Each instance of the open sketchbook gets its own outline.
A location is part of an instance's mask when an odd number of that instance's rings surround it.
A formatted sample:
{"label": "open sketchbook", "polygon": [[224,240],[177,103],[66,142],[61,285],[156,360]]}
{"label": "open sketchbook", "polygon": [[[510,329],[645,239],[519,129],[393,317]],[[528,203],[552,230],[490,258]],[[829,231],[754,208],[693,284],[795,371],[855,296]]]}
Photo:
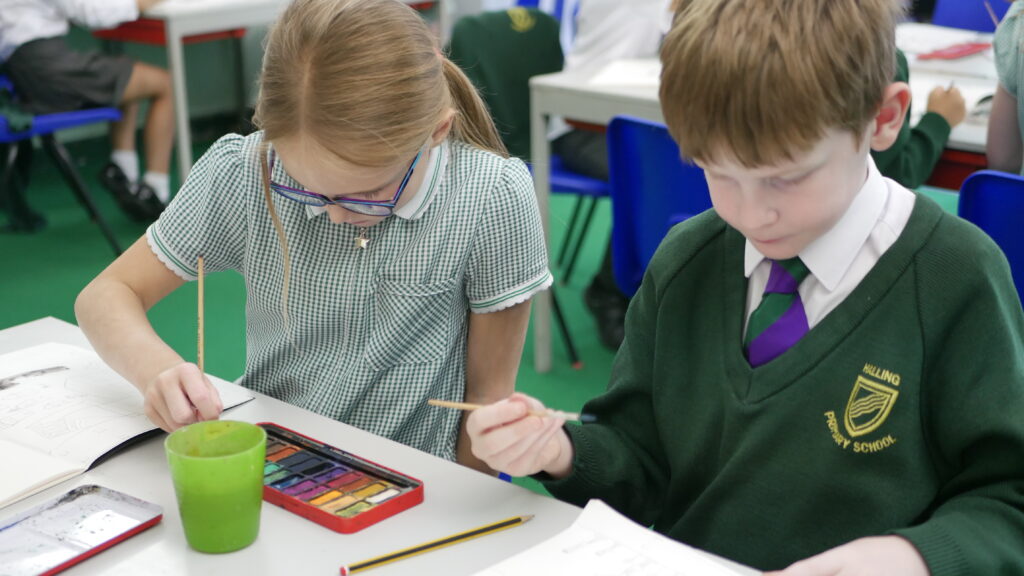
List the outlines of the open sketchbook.
{"label": "open sketchbook", "polygon": [[[47,343],[0,356],[0,451],[4,456],[4,471],[0,478],[0,508],[88,470],[98,459],[131,439],[157,429],[145,416],[142,397],[134,387],[111,369],[92,351],[64,344]],[[244,390],[211,376],[220,393],[224,408],[236,406],[252,399]]]}
{"label": "open sketchbook", "polygon": [[577,519],[568,529],[545,541],[475,575],[478,576],[561,576],[567,574],[586,576],[725,576],[760,575],[759,571],[741,566],[690,547],[637,524],[618,513],[600,500],[591,500]]}

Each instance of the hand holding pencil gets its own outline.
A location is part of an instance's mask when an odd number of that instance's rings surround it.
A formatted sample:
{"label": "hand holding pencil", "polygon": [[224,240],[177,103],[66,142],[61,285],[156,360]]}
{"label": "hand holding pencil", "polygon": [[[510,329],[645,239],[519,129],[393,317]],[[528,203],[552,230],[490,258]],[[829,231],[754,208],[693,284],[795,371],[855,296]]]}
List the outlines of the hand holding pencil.
{"label": "hand holding pencil", "polygon": [[573,452],[572,444],[563,427],[565,422],[564,413],[548,410],[540,401],[519,392],[504,400],[472,410],[466,424],[467,431],[472,443],[472,453],[493,469],[515,476],[524,476],[543,471],[556,478],[563,477],[571,471]]}

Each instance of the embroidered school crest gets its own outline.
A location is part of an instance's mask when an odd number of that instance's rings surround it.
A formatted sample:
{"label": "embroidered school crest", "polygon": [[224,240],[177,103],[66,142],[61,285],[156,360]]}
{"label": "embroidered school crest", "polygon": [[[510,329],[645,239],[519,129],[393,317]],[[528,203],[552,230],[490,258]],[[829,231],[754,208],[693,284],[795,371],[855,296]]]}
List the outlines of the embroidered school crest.
{"label": "embroidered school crest", "polygon": [[852,437],[858,437],[869,433],[875,430],[885,422],[899,394],[898,390],[866,377],[862,375],[858,375],[846,407],[844,417],[844,422],[847,433]]}
{"label": "embroidered school crest", "polygon": [[511,22],[511,27],[516,32],[523,33],[532,30],[536,24],[536,20],[533,15],[528,12],[525,8],[517,7],[506,10]]}

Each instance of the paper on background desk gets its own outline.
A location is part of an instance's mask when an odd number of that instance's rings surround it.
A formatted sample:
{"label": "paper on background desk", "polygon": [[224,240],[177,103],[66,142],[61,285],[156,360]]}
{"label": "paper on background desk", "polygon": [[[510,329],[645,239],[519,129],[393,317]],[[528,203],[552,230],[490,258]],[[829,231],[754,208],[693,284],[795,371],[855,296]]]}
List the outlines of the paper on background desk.
{"label": "paper on background desk", "polygon": [[761,573],[751,569],[733,570],[710,558],[706,554],[632,522],[599,500],[591,500],[577,519],[569,528],[544,542],[476,574],[476,576],[561,576],[568,574],[579,576],[732,576]]}
{"label": "paper on background desk", "polygon": [[622,59],[610,62],[590,79],[589,84],[595,86],[615,86],[660,87],[661,62],[657,59]]}
{"label": "paper on background desk", "polygon": [[[156,428],[145,416],[142,396],[134,387],[105,364],[94,351],[66,344],[48,343],[0,355],[0,508],[85,471],[98,459],[123,443]],[[214,377],[208,376],[218,388],[224,408],[236,406],[253,398],[245,390]]]}
{"label": "paper on background desk", "polygon": [[992,42],[994,35],[967,30],[917,23],[904,23],[896,27],[896,45],[906,54],[911,70],[911,81],[917,71],[925,71],[940,74],[984,78],[993,80],[997,79],[992,49],[960,58],[950,59],[918,60],[916,56],[962,43],[975,42]]}

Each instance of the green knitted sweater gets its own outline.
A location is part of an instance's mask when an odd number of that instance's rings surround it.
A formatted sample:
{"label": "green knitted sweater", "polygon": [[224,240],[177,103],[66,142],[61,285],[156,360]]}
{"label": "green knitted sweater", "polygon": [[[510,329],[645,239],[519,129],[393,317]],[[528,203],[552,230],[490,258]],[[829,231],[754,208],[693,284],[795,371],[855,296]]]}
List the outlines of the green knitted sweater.
{"label": "green knitted sweater", "polygon": [[752,370],[741,349],[747,285],[743,272],[744,238],[711,211],[676,226],[660,246],[628,311],[625,341],[617,356],[607,392],[585,405],[599,422],[568,429],[576,450],[571,476],[545,484],[556,497],[581,505],[598,497],[633,519],[681,541],[763,570],[779,568],[862,536],[899,533],[919,548],[934,575],[1024,574],[1024,317],[1003,255],[987,235],[920,196],[905,230],[855,290],[791,349],[770,363]]}

